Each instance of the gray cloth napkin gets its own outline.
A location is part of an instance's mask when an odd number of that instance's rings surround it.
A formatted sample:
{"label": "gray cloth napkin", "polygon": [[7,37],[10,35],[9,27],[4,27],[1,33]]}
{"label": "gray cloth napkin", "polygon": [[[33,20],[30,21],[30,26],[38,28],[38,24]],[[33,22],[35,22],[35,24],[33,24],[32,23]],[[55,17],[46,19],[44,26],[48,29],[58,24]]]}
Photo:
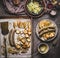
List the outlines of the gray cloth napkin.
{"label": "gray cloth napkin", "polygon": [[15,6],[12,1],[13,0],[3,0],[4,5],[7,12],[8,10],[9,13],[16,14],[25,14],[24,7],[26,0],[20,1],[20,2],[19,6]]}

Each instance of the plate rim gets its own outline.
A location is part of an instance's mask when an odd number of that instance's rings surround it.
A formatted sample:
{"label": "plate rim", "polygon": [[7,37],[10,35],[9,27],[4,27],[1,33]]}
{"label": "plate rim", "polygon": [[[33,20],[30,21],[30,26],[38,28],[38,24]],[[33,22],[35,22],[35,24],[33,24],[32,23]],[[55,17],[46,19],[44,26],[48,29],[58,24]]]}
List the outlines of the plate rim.
{"label": "plate rim", "polygon": [[[58,28],[56,23],[52,20],[48,18],[44,18],[46,19],[41,19],[37,24],[35,29],[36,31],[35,30],[36,35],[38,38],[40,40],[44,42],[49,42],[55,39],[58,33]],[[56,28],[55,36],[51,39],[49,40],[42,40],[39,36],[37,30],[38,25],[40,21],[42,21],[43,20],[48,20],[55,24]]]}

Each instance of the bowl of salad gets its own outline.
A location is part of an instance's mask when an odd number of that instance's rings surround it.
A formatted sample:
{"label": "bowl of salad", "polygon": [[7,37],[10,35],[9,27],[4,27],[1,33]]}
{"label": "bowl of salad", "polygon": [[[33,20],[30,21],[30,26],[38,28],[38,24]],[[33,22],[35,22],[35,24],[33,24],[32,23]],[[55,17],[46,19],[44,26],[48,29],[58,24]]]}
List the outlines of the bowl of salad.
{"label": "bowl of salad", "polygon": [[29,16],[34,17],[38,17],[44,14],[44,8],[45,6],[43,0],[27,0],[25,6],[25,11]]}

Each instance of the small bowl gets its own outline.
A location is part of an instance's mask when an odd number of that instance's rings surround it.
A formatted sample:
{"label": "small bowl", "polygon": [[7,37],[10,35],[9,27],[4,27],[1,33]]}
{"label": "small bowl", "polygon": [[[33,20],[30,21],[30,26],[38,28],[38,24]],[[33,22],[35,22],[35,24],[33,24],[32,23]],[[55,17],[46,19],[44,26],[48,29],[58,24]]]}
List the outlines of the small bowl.
{"label": "small bowl", "polygon": [[38,51],[39,53],[44,54],[48,53],[49,49],[49,48],[48,44],[44,43],[41,43],[38,47]]}
{"label": "small bowl", "polygon": [[53,9],[49,12],[50,16],[55,17],[57,14],[57,10]]}

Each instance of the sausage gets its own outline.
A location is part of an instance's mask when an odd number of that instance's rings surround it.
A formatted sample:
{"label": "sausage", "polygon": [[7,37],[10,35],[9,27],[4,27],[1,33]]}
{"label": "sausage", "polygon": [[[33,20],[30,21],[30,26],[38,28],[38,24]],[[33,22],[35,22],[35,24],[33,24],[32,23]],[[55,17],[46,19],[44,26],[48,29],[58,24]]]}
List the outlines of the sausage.
{"label": "sausage", "polygon": [[49,30],[45,30],[39,33],[39,36],[41,36],[46,33],[51,32],[55,32],[57,30],[53,29],[47,29]]}
{"label": "sausage", "polygon": [[14,46],[14,44],[12,40],[12,36],[13,30],[12,28],[9,34],[9,42],[11,46]]}
{"label": "sausage", "polygon": [[55,27],[52,27],[48,26],[50,27],[46,27],[44,28],[39,30],[39,33],[45,30],[50,29],[55,29]]}

